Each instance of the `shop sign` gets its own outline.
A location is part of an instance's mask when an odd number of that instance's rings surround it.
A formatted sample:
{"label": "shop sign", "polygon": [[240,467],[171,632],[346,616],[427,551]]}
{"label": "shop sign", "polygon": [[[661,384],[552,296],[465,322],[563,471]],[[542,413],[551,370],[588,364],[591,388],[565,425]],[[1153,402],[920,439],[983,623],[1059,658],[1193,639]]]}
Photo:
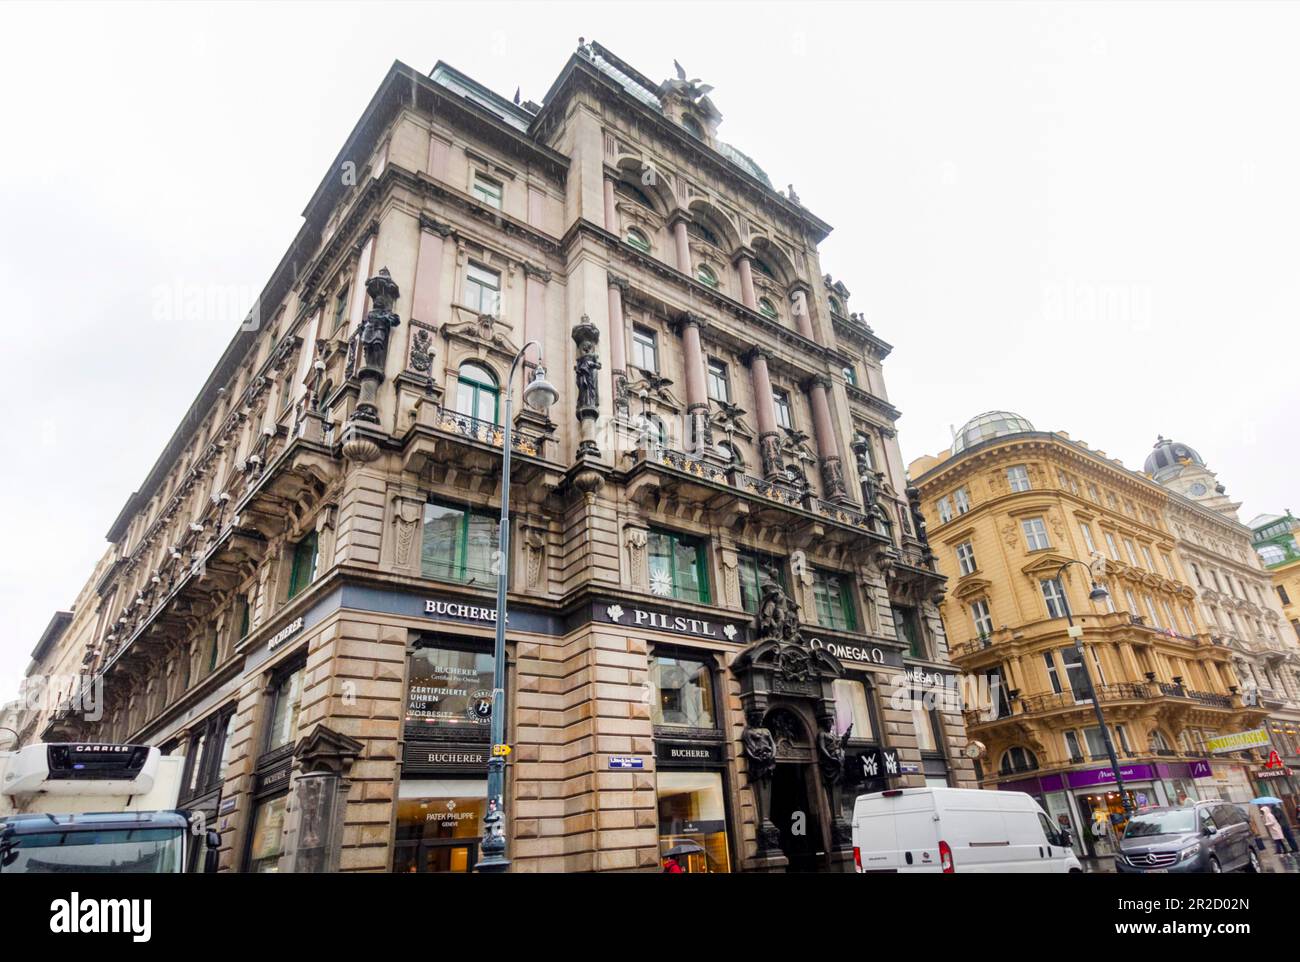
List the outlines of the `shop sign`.
{"label": "shop sign", "polygon": [[268,651],[274,651],[281,646],[290,638],[303,628],[304,624],[304,620],[301,615],[279,631],[268,641],[267,648]]}
{"label": "shop sign", "polygon": [[1197,760],[1189,763],[1188,773],[1191,778],[1196,779],[1212,777],[1213,772],[1209,760]]}
{"label": "shop sign", "polygon": [[644,760],[642,757],[630,756],[619,756],[611,755],[608,759],[608,765],[609,769],[644,769]]}
{"label": "shop sign", "polygon": [[903,766],[899,762],[897,750],[890,748],[874,748],[860,753],[856,757],[855,770],[851,770],[851,774],[857,775],[861,779],[871,779],[895,777],[902,773]]}
{"label": "shop sign", "polygon": [[1255,773],[1255,777],[1260,780],[1276,779],[1281,778],[1288,777],[1292,774],[1292,770],[1286,766],[1282,768],[1276,768],[1260,770]]}
{"label": "shop sign", "polygon": [[272,769],[257,774],[255,779],[254,794],[259,796],[277,791],[286,787],[289,783],[292,765],[292,758],[290,757]]}
{"label": "shop sign", "polygon": [[901,652],[876,646],[840,642],[817,637],[809,639],[809,647],[813,650],[824,650],[839,660],[858,664],[903,667]]}
{"label": "shop sign", "polygon": [[1271,745],[1267,730],[1260,728],[1254,730],[1215,737],[1206,740],[1206,750],[1212,754],[1218,754],[1265,747]]}
{"label": "shop sign", "polygon": [[743,627],[731,622],[722,622],[699,618],[693,615],[681,615],[669,610],[658,610],[633,606],[626,609],[619,603],[607,604],[597,604],[594,609],[596,620],[644,630],[656,630],[723,641],[739,642],[744,640],[745,632]]}
{"label": "shop sign", "polygon": [[661,762],[690,765],[713,765],[722,763],[722,744],[677,743],[656,741],[656,757]]}
{"label": "shop sign", "polygon": [[[423,612],[428,616],[491,623],[495,623],[497,619],[497,611],[495,607],[472,605],[459,602],[433,599],[426,599]],[[507,615],[507,624],[509,619]]]}
{"label": "shop sign", "polygon": [[[1071,788],[1083,788],[1115,784],[1115,775],[1110,767],[1090,770],[1068,772],[1068,783]],[[1125,765],[1119,769],[1121,777],[1126,781],[1145,781],[1152,780],[1154,776],[1152,768],[1147,765]]]}
{"label": "shop sign", "polygon": [[485,727],[491,719],[493,674],[491,654],[429,647],[419,649],[411,655],[405,719],[407,723],[439,727]]}
{"label": "shop sign", "polygon": [[431,745],[408,742],[404,749],[403,770],[404,774],[425,773],[443,771],[471,771],[482,772],[487,768],[488,756],[485,747],[463,746]]}

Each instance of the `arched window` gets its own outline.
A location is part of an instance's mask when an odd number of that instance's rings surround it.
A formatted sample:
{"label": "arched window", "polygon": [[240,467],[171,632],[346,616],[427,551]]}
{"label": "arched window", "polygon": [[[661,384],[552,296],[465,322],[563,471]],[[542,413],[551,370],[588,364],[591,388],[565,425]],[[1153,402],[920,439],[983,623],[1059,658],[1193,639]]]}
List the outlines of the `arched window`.
{"label": "arched window", "polygon": [[722,249],[723,245],[717,233],[709,226],[699,219],[688,221],[687,230],[688,234],[696,237],[708,243],[717,248]]}
{"label": "arched window", "polygon": [[625,233],[624,239],[627,244],[645,253],[649,253],[651,249],[649,241],[645,234],[637,228],[633,227],[629,227]]}
{"label": "arched window", "polygon": [[1009,775],[1036,770],[1038,766],[1038,761],[1035,754],[1028,749],[1017,746],[1005,751],[1000,762],[999,775]]}
{"label": "arched window", "polygon": [[751,266],[767,277],[773,280],[777,280],[776,276],[771,267],[761,258],[755,257],[751,259]]}
{"label": "arched window", "polygon": [[719,284],[718,277],[711,267],[706,264],[701,264],[697,267],[696,274],[696,279],[701,283],[712,288],[718,288]]}
{"label": "arched window", "polygon": [[492,372],[482,365],[474,362],[465,362],[459,367],[456,403],[456,410],[460,413],[493,424],[497,423],[498,415],[498,392],[497,382]]}
{"label": "arched window", "polygon": [[779,314],[773,302],[768,297],[760,297],[758,303],[758,308],[760,313],[769,318],[775,320],[779,319]]}
{"label": "arched window", "polygon": [[835,297],[829,297],[829,305],[832,312],[839,315],[844,315],[844,310],[840,301]]}
{"label": "arched window", "polygon": [[1162,732],[1158,729],[1154,729],[1148,733],[1149,749],[1153,752],[1170,752],[1170,747]]}
{"label": "arched window", "polygon": [[685,115],[683,118],[683,125],[688,132],[693,136],[702,140],[705,138],[704,130],[698,121],[692,115]]}
{"label": "arched window", "polygon": [[648,209],[654,210],[655,206],[648,195],[636,185],[625,181],[616,181],[614,187],[616,193],[623,196]]}

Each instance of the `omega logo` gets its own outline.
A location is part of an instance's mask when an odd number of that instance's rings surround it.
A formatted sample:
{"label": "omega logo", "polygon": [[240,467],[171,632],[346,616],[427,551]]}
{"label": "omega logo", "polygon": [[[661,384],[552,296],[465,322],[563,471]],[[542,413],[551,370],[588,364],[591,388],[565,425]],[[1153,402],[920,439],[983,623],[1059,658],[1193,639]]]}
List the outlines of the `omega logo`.
{"label": "omega logo", "polygon": [[808,645],[814,650],[824,649],[839,659],[885,665],[885,656],[883,650],[878,647],[869,648],[851,645],[846,645],[834,642],[827,643],[818,638],[811,638]]}

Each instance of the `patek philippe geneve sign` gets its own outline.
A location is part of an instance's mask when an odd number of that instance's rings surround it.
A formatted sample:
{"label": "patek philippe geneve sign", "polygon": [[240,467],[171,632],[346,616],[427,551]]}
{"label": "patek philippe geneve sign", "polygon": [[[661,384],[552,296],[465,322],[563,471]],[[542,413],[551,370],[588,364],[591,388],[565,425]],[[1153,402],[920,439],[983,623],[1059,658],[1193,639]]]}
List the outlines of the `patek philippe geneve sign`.
{"label": "patek philippe geneve sign", "polygon": [[617,602],[611,604],[599,603],[594,606],[595,620],[643,630],[661,631],[739,643],[745,640],[747,632],[743,625],[734,621],[703,618],[693,614],[682,614],[669,609],[662,609],[630,605],[626,607]]}

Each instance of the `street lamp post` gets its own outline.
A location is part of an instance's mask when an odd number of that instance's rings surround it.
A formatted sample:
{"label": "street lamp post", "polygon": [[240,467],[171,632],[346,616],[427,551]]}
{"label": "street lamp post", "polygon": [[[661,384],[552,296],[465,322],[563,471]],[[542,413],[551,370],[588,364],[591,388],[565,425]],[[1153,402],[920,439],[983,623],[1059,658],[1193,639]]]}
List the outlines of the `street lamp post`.
{"label": "street lamp post", "polygon": [[[1060,588],[1070,636],[1072,638],[1092,704],[1124,811],[1126,820],[1132,816],[1132,808],[1125,790],[1119,763],[1087,662],[1082,643],[1082,629],[1075,627],[1067,593],[1060,577],[1070,565],[1089,567],[1079,560],[1070,560],[1061,565],[1056,575]],[[1092,580],[1091,601],[1104,600],[1109,596],[1107,590]]]}
{"label": "street lamp post", "polygon": [[496,753],[505,740],[505,704],[506,660],[505,639],[509,563],[509,497],[513,430],[512,417],[513,382],[518,365],[530,347],[538,346],[538,363],[524,391],[524,403],[544,412],[558,399],[558,392],[548,380],[541,359],[541,346],[537,340],[526,343],[513,359],[505,386],[501,504],[498,534],[497,576],[497,596],[494,645],[493,682],[490,722],[491,753],[488,762],[487,798],[483,822],[480,855],[474,869],[479,872],[505,872],[510,864],[506,850],[506,818],[504,800],[505,755]]}

